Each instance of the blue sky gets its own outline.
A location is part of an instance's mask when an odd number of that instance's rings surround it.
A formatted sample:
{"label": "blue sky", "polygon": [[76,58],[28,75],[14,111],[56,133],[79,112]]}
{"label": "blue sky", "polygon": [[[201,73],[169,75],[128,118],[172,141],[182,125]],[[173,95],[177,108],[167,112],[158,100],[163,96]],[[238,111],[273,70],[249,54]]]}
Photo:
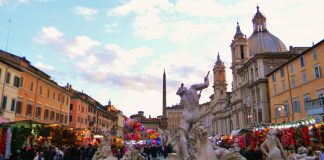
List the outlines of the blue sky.
{"label": "blue sky", "polygon": [[[309,1],[301,0],[270,1],[262,0],[168,0],[136,0],[102,1],[97,0],[87,1],[25,0],[0,0],[0,48],[20,56],[24,56],[33,64],[52,76],[55,81],[62,85],[70,82],[75,89],[85,92],[106,105],[110,98],[114,105],[128,116],[142,109],[148,115],[156,116],[162,114],[162,75],[165,68],[167,75],[167,101],[168,107],[179,102],[179,97],[174,93],[183,81],[187,86],[197,82],[202,82],[205,75],[214,65],[218,51],[227,68],[228,91],[231,87],[231,72],[229,68],[231,61],[230,43],[234,34],[237,20],[240,24],[243,33],[250,37],[252,30],[252,18],[256,11],[256,3],[260,5],[260,10],[267,18],[268,30],[282,40],[286,46],[309,46],[323,39],[323,32],[324,24],[321,20],[323,13],[322,7],[324,2],[320,0]],[[203,91],[201,102],[207,102],[212,92],[212,88]],[[6,41],[9,19],[11,19],[11,27],[8,47]]]}

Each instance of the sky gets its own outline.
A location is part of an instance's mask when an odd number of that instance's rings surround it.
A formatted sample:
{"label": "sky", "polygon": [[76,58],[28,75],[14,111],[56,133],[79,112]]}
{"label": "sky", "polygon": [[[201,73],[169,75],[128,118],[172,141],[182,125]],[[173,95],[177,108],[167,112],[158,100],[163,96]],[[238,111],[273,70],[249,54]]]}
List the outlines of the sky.
{"label": "sky", "polygon": [[[89,1],[73,0],[66,1],[52,0],[0,0],[0,49],[5,50],[19,56],[24,56],[35,66],[49,74],[53,79],[61,85],[72,84],[73,88],[86,93],[105,105],[111,100],[112,104],[128,116],[143,110],[145,115],[154,117],[162,114],[162,77],[164,68],[167,76],[167,105],[171,106],[179,103],[180,99],[175,93],[182,82],[187,86],[196,83],[201,83],[208,71],[212,71],[218,52],[227,67],[226,72],[229,92],[231,89],[231,50],[229,46],[235,33],[236,23],[239,22],[242,32],[249,37],[252,32],[252,19],[256,11],[257,3],[260,7],[260,11],[267,17],[267,27],[269,31],[283,41],[287,48],[291,46],[311,46],[312,42],[316,43],[323,39],[324,35],[323,11],[324,1],[320,0],[307,1],[303,0],[199,0],[120,0],[110,1],[93,0]],[[201,103],[207,102],[212,92],[212,81],[213,73],[209,75],[211,86],[202,92]],[[9,18],[11,21],[9,29]]]}

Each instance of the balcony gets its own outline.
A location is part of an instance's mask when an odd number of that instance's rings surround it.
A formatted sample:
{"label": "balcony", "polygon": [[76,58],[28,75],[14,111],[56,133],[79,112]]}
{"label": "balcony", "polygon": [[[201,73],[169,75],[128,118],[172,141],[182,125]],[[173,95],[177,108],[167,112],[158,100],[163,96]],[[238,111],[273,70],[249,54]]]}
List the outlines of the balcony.
{"label": "balcony", "polygon": [[308,101],[305,104],[305,108],[308,114],[309,115],[313,115],[324,114],[324,97],[320,98]]}

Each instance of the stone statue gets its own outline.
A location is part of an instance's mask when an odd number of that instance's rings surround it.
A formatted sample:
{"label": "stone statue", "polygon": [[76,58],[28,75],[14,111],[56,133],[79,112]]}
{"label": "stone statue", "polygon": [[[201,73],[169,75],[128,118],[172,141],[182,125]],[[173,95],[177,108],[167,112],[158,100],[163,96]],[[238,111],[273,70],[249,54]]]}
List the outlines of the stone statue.
{"label": "stone statue", "polygon": [[[281,160],[285,158],[286,158],[286,154],[279,140],[276,136],[277,132],[276,129],[270,129],[267,135],[267,139],[262,143],[261,148],[262,152],[271,160]],[[266,151],[266,147],[269,151],[269,152]]]}
{"label": "stone statue", "polygon": [[302,146],[297,149],[297,154],[295,154],[295,153],[291,155],[288,159],[291,160],[315,160],[316,158],[316,156],[308,156],[309,150],[306,148]]}
{"label": "stone statue", "polygon": [[123,158],[120,160],[145,160],[145,159],[140,153],[140,151],[135,149],[136,150],[128,150],[125,154]]}
{"label": "stone statue", "polygon": [[209,85],[208,74],[204,79],[204,83],[200,84],[196,84],[192,85],[188,90],[182,83],[176,94],[180,96],[181,97],[180,104],[183,107],[182,118],[180,121],[179,132],[180,138],[179,145],[180,155],[181,159],[187,160],[190,157],[188,151],[188,142],[186,136],[190,128],[194,123],[198,122],[200,118],[199,107],[199,102],[200,94],[197,94],[197,91],[201,90],[208,87]]}
{"label": "stone statue", "polygon": [[230,150],[216,146],[215,151],[216,156],[218,160],[246,160],[246,158],[245,158],[240,154],[234,150]]}
{"label": "stone statue", "polygon": [[[190,141],[196,141],[193,143],[189,142],[190,147],[189,148],[190,153],[197,153],[195,157],[195,159],[199,159],[212,160],[216,159],[216,155],[212,146],[208,138],[208,133],[206,129],[200,124],[199,125],[195,124],[192,128],[191,133],[192,131],[193,136],[191,136],[195,139],[190,139]],[[190,149],[193,148],[193,150]]]}
{"label": "stone statue", "polygon": [[104,137],[97,150],[94,155],[92,160],[117,160],[117,158],[113,156],[110,145],[111,137],[109,134],[108,135]]}
{"label": "stone statue", "polygon": [[162,141],[162,145],[166,146],[167,145],[168,145],[170,140],[169,133],[167,130],[165,130],[161,133]]}

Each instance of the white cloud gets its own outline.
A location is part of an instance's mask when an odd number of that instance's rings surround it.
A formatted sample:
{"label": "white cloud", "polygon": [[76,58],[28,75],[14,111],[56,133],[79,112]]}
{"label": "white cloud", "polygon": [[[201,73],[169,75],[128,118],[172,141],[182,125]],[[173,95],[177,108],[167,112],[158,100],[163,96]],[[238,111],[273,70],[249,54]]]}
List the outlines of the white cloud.
{"label": "white cloud", "polygon": [[98,11],[95,9],[90,8],[81,6],[75,6],[73,10],[74,14],[83,16],[86,20],[90,21],[93,20],[94,16],[98,14]]}
{"label": "white cloud", "polygon": [[198,37],[202,36],[206,36],[210,35],[211,32],[214,32],[218,30],[219,28],[217,24],[209,23],[194,23],[191,21],[178,21],[172,24],[172,30],[169,37],[170,41],[181,44],[189,42],[190,40],[195,41]]}
{"label": "white cloud", "polygon": [[43,55],[39,54],[38,53],[37,58],[38,58],[42,60],[44,59]]}
{"label": "white cloud", "polygon": [[115,72],[120,72],[118,71],[124,72],[131,67],[132,67],[138,64],[139,59],[143,58],[144,57],[149,56],[153,54],[153,50],[149,48],[142,46],[130,50],[126,50],[122,48],[117,44],[107,44],[105,47],[107,50],[112,52],[115,57],[116,55],[116,57],[112,64],[110,64],[114,69]]}
{"label": "white cloud", "polygon": [[76,56],[83,56],[87,54],[95,47],[100,45],[101,44],[97,41],[90,38],[86,36],[76,36],[69,44],[65,46],[65,49],[67,53],[68,53],[71,58],[74,58]]}
{"label": "white cloud", "polygon": [[87,54],[91,54],[89,52],[94,48],[101,45],[101,43],[88,37],[83,35],[79,36],[77,36],[69,40],[65,37],[63,33],[54,27],[43,27],[41,33],[36,37],[34,37],[34,41],[37,43],[45,45],[50,45],[55,47],[65,52],[70,58],[74,58],[79,56],[83,56]]}
{"label": "white cloud", "polygon": [[45,71],[46,72],[51,72],[55,70],[56,69],[52,66],[47,64],[41,63],[43,62],[39,62],[34,65],[41,70]]}
{"label": "white cloud", "polygon": [[117,27],[119,26],[118,23],[114,23],[110,24],[105,24],[105,32],[109,33],[114,32]]}
{"label": "white cloud", "polygon": [[159,9],[164,10],[170,9],[173,5],[167,0],[161,0],[149,1],[135,0],[131,0],[129,1],[128,1],[124,4],[115,8],[111,11],[107,11],[108,15],[115,14],[122,15],[126,15],[130,13],[142,14],[147,14],[151,12],[153,10]]}
{"label": "white cloud", "polygon": [[34,41],[41,44],[52,44],[50,43],[58,44],[64,42],[64,37],[63,33],[58,30],[54,27],[44,27],[43,26],[42,31],[38,36],[34,38]]}
{"label": "white cloud", "polygon": [[7,0],[0,0],[0,6],[2,6],[8,3]]}
{"label": "white cloud", "polygon": [[133,25],[135,29],[134,34],[137,36],[142,37],[148,39],[156,39],[160,38],[164,35],[166,34],[167,30],[166,26],[160,18],[160,15],[159,15],[162,10],[167,10],[171,9],[173,5],[168,0],[146,1],[136,0],[132,0],[128,2],[121,6],[117,7],[111,11],[108,12],[108,15],[114,14],[121,15],[127,15],[131,13],[135,13],[137,15],[134,19]]}
{"label": "white cloud", "polygon": [[166,27],[167,27],[165,23],[162,23],[157,11],[153,10],[149,12],[151,13],[137,16],[134,20],[134,22],[133,24],[135,29],[134,34],[137,36],[142,37],[148,39],[155,39],[160,38],[166,33],[167,29]]}
{"label": "white cloud", "polygon": [[30,2],[30,0],[17,0],[18,3],[25,4],[29,4]]}

